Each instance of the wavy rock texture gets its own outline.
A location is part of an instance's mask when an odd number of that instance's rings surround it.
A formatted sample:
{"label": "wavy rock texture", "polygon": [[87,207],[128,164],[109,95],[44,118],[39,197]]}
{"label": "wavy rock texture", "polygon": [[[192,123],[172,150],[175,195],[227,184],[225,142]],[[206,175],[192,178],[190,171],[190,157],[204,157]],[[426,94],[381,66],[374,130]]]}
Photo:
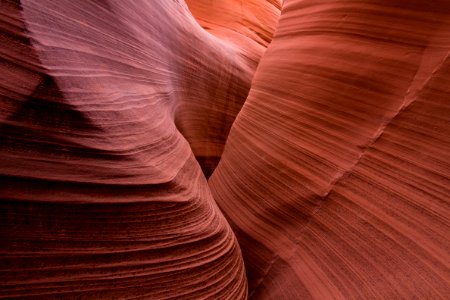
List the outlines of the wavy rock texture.
{"label": "wavy rock texture", "polygon": [[234,228],[244,255],[251,295],[256,299],[376,299],[418,298],[423,299],[445,299],[450,293],[449,215],[450,177],[450,4],[446,1],[330,1],[286,0],[274,39],[260,62],[248,97],[232,128],[220,163],[209,182],[215,199],[223,210]]}
{"label": "wavy rock texture", "polygon": [[[285,0],[277,25],[281,1],[255,0],[120,1],[25,0],[0,2],[0,72],[0,266],[0,298],[56,299],[246,299],[248,294],[255,299],[446,299],[450,293],[450,187],[450,6],[447,1],[345,1]],[[266,50],[276,26],[275,39]]]}
{"label": "wavy rock texture", "polygon": [[[257,55],[250,60],[241,52],[257,43],[248,38],[239,50],[202,29],[191,15],[185,3],[175,1],[38,1],[2,1],[0,10],[1,44],[0,50],[2,78],[0,84],[0,216],[0,298],[78,298],[223,299],[246,299],[247,288],[243,262],[235,237],[211,196],[207,183],[194,154],[202,161],[206,173],[211,172],[221,153],[228,131],[248,92]],[[267,22],[274,28],[276,13]]]}
{"label": "wavy rock texture", "polygon": [[[219,161],[222,154],[226,138],[233,122],[247,95],[250,82],[249,74],[253,75],[259,60],[271,39],[280,14],[280,5],[279,1],[259,0],[244,1],[236,0],[223,0],[219,1],[203,0],[186,0],[189,8],[201,26],[211,34],[220,39],[221,43],[232,49],[241,60],[232,72],[224,76],[213,76],[214,82],[200,82],[202,90],[209,90],[207,101],[196,107],[192,106],[192,101],[187,102],[181,110],[190,112],[191,116],[181,127],[184,136],[189,140],[192,150],[200,163],[206,176],[209,177]],[[189,99],[196,99],[198,92],[195,90],[195,94],[183,95]],[[222,80],[227,76],[233,76],[227,81]],[[224,95],[217,93],[218,90],[227,93]],[[205,53],[198,53],[198,57],[203,57]],[[189,91],[193,86],[188,86],[185,90]],[[217,72],[213,66],[211,73]],[[216,80],[220,78],[220,83]]]}
{"label": "wavy rock texture", "polygon": [[209,32],[216,36],[233,43],[241,50],[246,43],[242,41],[250,40],[254,41],[263,46],[267,47],[271,40],[279,15],[281,7],[281,0],[251,0],[247,1],[235,0],[211,1],[212,0],[186,0],[190,10],[201,26]]}
{"label": "wavy rock texture", "polygon": [[186,0],[190,10],[203,28],[215,36],[228,43],[234,46],[237,52],[244,56],[251,65],[250,67],[255,68],[258,62],[260,57],[271,40],[279,15],[281,4],[279,0],[249,0],[245,1],[237,0],[223,0],[219,1],[203,0]]}

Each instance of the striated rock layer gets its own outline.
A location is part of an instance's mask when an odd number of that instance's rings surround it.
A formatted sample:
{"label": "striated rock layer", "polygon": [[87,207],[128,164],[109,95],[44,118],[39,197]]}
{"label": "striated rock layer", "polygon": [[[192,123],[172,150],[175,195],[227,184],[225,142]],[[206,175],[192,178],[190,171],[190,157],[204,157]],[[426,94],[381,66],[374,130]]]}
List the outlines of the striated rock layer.
{"label": "striated rock layer", "polygon": [[[450,293],[450,28],[450,6],[448,1],[410,1],[284,0],[279,25],[277,20],[282,1],[272,0],[171,0],[95,1],[5,0],[0,2],[0,172],[0,298],[56,299],[246,299],[248,294],[254,299],[446,299]],[[275,38],[265,52],[276,26]]]}
{"label": "striated rock layer", "polygon": [[235,230],[245,259],[251,295],[256,299],[400,299],[445,299],[450,293],[449,217],[450,213],[450,4],[446,1],[332,1],[286,0],[274,39],[260,62],[247,100],[233,125],[220,163],[209,182],[213,195]]}
{"label": "striated rock layer", "polygon": [[[187,81],[184,86],[182,98],[190,101],[183,101],[179,111],[190,116],[178,122],[178,126],[183,134],[189,141],[193,152],[201,165],[205,175],[209,177],[219,161],[230,128],[247,95],[250,83],[258,62],[270,41],[279,17],[280,5],[279,1],[259,0],[244,1],[236,0],[224,0],[212,2],[208,0],[187,0],[188,7],[200,25],[211,34],[221,40],[215,50],[224,51],[218,47],[230,49],[238,62],[224,72],[217,62],[210,64],[214,57],[207,59],[202,66],[213,78],[206,77],[201,80],[196,79],[195,85]],[[191,59],[196,60],[209,56],[201,47]],[[198,100],[199,88],[201,92],[207,91],[207,97]],[[189,78],[192,73],[187,73],[181,78]]]}
{"label": "striated rock layer", "polygon": [[[0,1],[0,52],[2,77],[0,84],[0,298],[73,298],[110,299],[125,298],[246,299],[247,288],[243,262],[235,237],[213,199],[194,153],[202,162],[206,173],[211,172],[221,153],[228,131],[248,92],[250,81],[263,47],[250,58],[241,53],[258,43],[250,38],[242,42],[239,48],[208,33],[200,27],[183,1]],[[275,13],[267,22],[273,28],[276,21]]]}
{"label": "striated rock layer", "polygon": [[252,67],[256,67],[259,58],[271,40],[279,16],[281,5],[280,0],[249,0],[245,1],[237,0],[223,0],[219,1],[201,0],[186,0],[190,10],[201,26],[210,33],[231,45],[234,46],[237,52],[246,57],[248,62],[252,64]]}

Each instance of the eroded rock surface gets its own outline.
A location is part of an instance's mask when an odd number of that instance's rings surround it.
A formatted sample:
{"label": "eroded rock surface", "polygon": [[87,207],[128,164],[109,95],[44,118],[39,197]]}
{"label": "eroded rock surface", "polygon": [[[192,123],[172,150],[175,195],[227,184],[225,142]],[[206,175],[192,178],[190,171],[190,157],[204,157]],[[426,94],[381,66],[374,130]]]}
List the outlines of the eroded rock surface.
{"label": "eroded rock surface", "polygon": [[254,0],[74,1],[25,0],[0,2],[0,221],[0,298],[56,299],[170,299],[281,299],[445,299],[450,293],[450,219],[450,6],[448,1],[376,1]]}
{"label": "eroded rock surface", "polygon": [[[206,174],[211,172],[221,153],[229,129],[247,94],[258,57],[254,56],[251,61],[232,46],[203,30],[182,1],[25,1],[2,1],[0,10],[2,71],[0,120],[0,229],[1,235],[0,298],[133,298],[217,298],[246,299],[247,287],[242,258],[235,237],[213,199],[195,155],[202,162]],[[239,51],[253,47],[254,40],[247,39]]]}
{"label": "eroded rock surface", "polygon": [[221,162],[209,182],[215,199],[226,214],[237,234],[244,256],[251,294],[256,299],[330,299],[445,298],[449,291],[449,253],[450,121],[450,7],[446,1],[429,2],[417,1],[305,1],[287,0],[284,4],[279,24],[273,40],[258,66],[249,95],[231,130]]}

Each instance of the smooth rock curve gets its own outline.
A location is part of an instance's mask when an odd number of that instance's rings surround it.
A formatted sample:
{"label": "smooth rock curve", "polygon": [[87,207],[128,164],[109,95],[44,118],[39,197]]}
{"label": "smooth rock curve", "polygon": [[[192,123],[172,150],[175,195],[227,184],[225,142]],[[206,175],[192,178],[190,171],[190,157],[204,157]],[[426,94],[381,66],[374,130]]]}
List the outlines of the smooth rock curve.
{"label": "smooth rock curve", "polygon": [[[27,298],[114,299],[121,298],[180,299],[246,299],[247,287],[242,258],[235,237],[213,199],[195,155],[202,163],[206,173],[212,171],[221,153],[228,131],[248,92],[257,57],[250,61],[232,46],[202,29],[182,1],[35,1],[0,1],[1,50],[0,120],[0,298]],[[246,39],[239,50],[252,47],[253,40]]]}
{"label": "smooth rock curve", "polygon": [[450,294],[449,214],[450,174],[450,81],[450,7],[446,1],[395,1],[330,1],[286,0],[283,6],[280,21],[273,40],[258,66],[249,95],[230,132],[222,159],[209,181],[213,195],[235,230],[244,255],[251,295],[256,299],[372,299],[403,298],[443,299]]}

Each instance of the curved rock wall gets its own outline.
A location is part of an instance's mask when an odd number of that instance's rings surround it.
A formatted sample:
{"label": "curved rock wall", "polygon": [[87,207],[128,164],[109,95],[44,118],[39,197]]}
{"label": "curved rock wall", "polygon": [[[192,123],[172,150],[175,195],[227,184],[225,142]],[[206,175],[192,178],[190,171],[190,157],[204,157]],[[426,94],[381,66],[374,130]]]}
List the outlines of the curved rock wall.
{"label": "curved rock wall", "polygon": [[235,230],[244,255],[251,295],[256,299],[331,299],[444,298],[449,292],[449,248],[450,142],[449,137],[450,93],[450,6],[444,1],[426,3],[422,1],[330,1],[287,0],[284,4],[278,27],[273,40],[258,66],[249,95],[231,130],[220,164],[209,181],[213,195]]}
{"label": "curved rock wall", "polygon": [[[2,1],[0,10],[2,78],[0,92],[2,99],[0,111],[0,234],[1,238],[0,273],[0,298],[133,298],[230,298],[246,299],[247,288],[243,262],[235,237],[213,199],[195,156],[200,160],[207,175],[215,167],[230,127],[247,94],[255,65],[234,48],[200,28],[183,1],[26,1]],[[249,39],[241,48],[253,47]]]}
{"label": "curved rock wall", "polygon": [[0,229],[0,298],[57,299],[114,299],[118,298],[169,299],[262,299],[445,299],[450,292],[449,220],[450,210],[450,8],[448,1],[252,0],[186,0],[87,1],[5,0],[0,2]]}
{"label": "curved rock wall", "polygon": [[[189,99],[189,101],[183,101],[179,110],[183,115],[190,114],[178,122],[180,130],[190,143],[192,149],[206,176],[210,176],[220,159],[226,139],[234,119],[242,106],[248,93],[250,82],[258,63],[268,44],[276,27],[280,11],[280,5],[277,1],[257,0],[247,1],[225,0],[216,1],[204,0],[188,0],[186,2],[197,21],[206,31],[210,33],[209,38],[218,46],[214,49],[219,53],[226,49],[232,52],[234,63],[227,68],[223,65],[218,68],[217,63],[221,61],[214,53],[205,53],[205,48],[195,44],[196,51],[188,61],[200,60],[203,68],[212,76],[200,79],[196,79],[194,84],[184,79],[192,77],[192,70],[188,69],[182,76],[183,81],[179,84],[184,92],[180,99]],[[207,96],[202,99],[198,98],[199,91],[202,92],[207,91]]]}

